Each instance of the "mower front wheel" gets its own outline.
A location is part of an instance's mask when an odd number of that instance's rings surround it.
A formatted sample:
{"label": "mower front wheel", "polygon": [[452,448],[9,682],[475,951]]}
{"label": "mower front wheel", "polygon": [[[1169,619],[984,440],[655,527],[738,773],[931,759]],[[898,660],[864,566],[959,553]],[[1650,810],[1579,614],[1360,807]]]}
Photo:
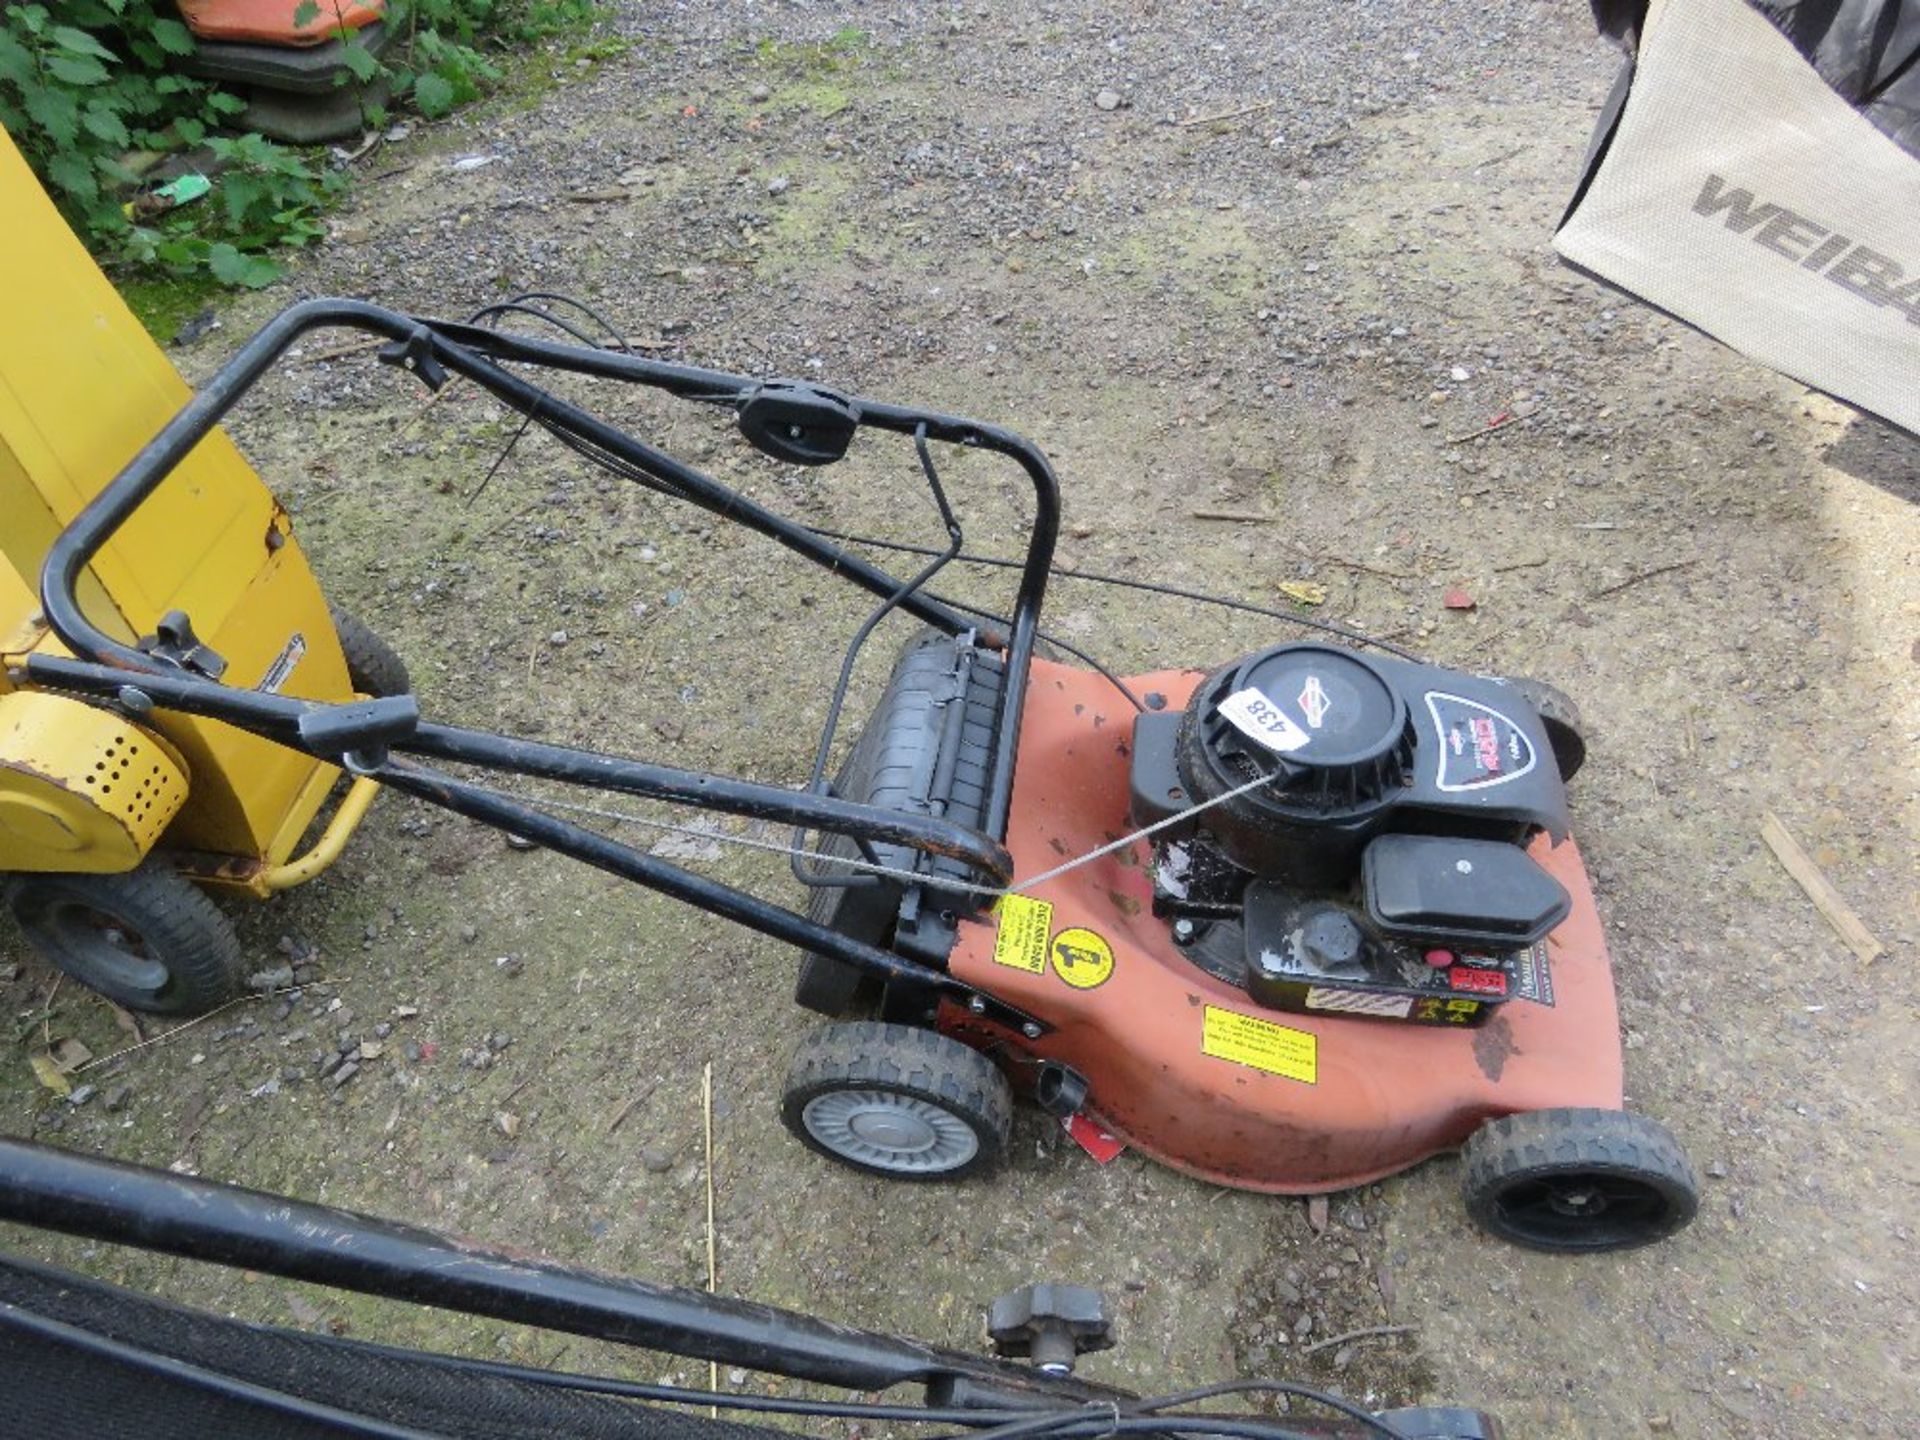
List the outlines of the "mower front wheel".
{"label": "mower front wheel", "polygon": [[1011,1129],[1012,1099],[1007,1080],[989,1059],[962,1043],[929,1030],[862,1020],[823,1027],[804,1038],[790,1067],[783,1092],[782,1117],[789,1129],[808,1146],[853,1168],[891,1178],[920,1181],[957,1179],[993,1170],[1005,1153]]}
{"label": "mower front wheel", "polygon": [[246,993],[246,968],[239,940],[229,920],[197,886],[163,864],[150,859],[129,872],[113,874],[43,873],[13,875],[4,882],[4,896],[17,923],[37,952],[65,973],[128,1009],[164,1014],[198,1014]]}
{"label": "mower front wheel", "polygon": [[1563,782],[1570,781],[1583,766],[1587,753],[1583,722],[1577,704],[1563,691],[1545,682],[1523,677],[1510,677],[1504,682],[1522,697],[1541,718],[1554,754],[1555,761]]}
{"label": "mower front wheel", "polygon": [[410,674],[404,661],[378,633],[354,615],[336,606],[328,607],[345,659],[350,683],[358,693],[375,698],[391,697],[410,693],[412,689]]}
{"label": "mower front wheel", "polygon": [[1464,1200],[1471,1217],[1491,1234],[1533,1249],[1562,1252],[1597,1252],[1633,1248],[1661,1240],[1684,1228],[1698,1211],[1698,1181],[1676,1138],[1656,1120],[1622,1111],[1569,1108],[1515,1114],[1485,1123],[1465,1145]]}

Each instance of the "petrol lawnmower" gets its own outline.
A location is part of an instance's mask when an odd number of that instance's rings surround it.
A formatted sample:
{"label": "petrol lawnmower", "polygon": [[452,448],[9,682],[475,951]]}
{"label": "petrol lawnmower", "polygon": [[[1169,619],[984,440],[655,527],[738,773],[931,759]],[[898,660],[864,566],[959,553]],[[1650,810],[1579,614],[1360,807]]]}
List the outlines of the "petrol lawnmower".
{"label": "petrol lawnmower", "polygon": [[[313,299],[275,317],[112,480],[50,547],[41,589],[47,623],[76,659],[37,646],[23,658],[26,680],[139,722],[167,712],[216,719],[663,892],[801,948],[799,1002],[841,1018],[802,1041],[784,1093],[784,1118],[806,1144],[854,1167],[905,1179],[949,1179],[987,1170],[1005,1150],[1016,1088],[1083,1134],[1097,1129],[1170,1165],[1226,1185],[1290,1195],[1354,1187],[1464,1143],[1468,1209],[1491,1232],[1537,1248],[1604,1251],[1671,1235],[1696,1209],[1693,1171],[1665,1128],[1625,1111],[1612,975],[1592,892],[1569,830],[1564,784],[1584,755],[1577,715],[1557,691],[1326,643],[1274,645],[1218,667],[1122,677],[1035,654],[1060,512],[1056,479],[1037,446],[991,425],[782,380],[765,381],[469,323],[417,319],[363,302]],[[116,639],[92,619],[76,588],[96,556],[289,344],[322,326],[372,332],[381,358],[436,389],[461,375],[606,470],[764,535],[878,598],[844,657],[809,783],[796,790],[425,720],[414,695],[327,702],[223,683],[202,648]],[[741,433],[765,454],[794,467],[834,464],[863,433],[909,437],[951,543],[906,581],[526,379],[529,368],[628,382],[733,411]],[[565,819],[566,801],[531,802],[473,778],[475,769],[672,802],[796,827],[791,863],[812,897],[804,915]],[[1032,481],[1033,520],[1010,619],[972,614],[926,588],[936,571],[963,556],[963,533],[932,458],[935,443],[1005,455]],[[918,621],[875,711],[827,780],[854,660],[882,618]]]}

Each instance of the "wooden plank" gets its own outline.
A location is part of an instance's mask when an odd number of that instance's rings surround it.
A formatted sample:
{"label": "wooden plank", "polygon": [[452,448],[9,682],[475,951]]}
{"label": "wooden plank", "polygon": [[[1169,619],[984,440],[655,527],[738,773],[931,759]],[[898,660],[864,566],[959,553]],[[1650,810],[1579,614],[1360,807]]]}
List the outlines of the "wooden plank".
{"label": "wooden plank", "polygon": [[1769,810],[1763,816],[1760,834],[1782,865],[1803,890],[1823,916],[1860,960],[1871,964],[1883,951],[1883,947],[1850,908],[1816,863],[1808,856],[1777,817]]}

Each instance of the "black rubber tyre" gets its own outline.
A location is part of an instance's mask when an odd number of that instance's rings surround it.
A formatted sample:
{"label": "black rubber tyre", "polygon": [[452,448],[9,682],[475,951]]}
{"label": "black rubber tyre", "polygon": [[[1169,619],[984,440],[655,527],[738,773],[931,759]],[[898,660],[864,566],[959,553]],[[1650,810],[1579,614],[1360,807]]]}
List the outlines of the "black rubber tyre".
{"label": "black rubber tyre", "polygon": [[1698,1183],[1690,1163],[1673,1135],[1655,1120],[1621,1111],[1567,1108],[1517,1114],[1485,1123],[1465,1146],[1464,1200],[1471,1218],[1492,1234],[1529,1248],[1563,1252],[1590,1252],[1628,1249],[1662,1240],[1688,1225],[1698,1210]]}
{"label": "black rubber tyre", "polygon": [[161,863],[151,860],[122,874],[28,874],[9,876],[4,885],[5,899],[27,939],[44,958],[70,976],[125,1007],[157,1014],[195,1015],[246,993],[246,971],[239,941],[228,919],[198,887]]}
{"label": "black rubber tyre", "polygon": [[412,685],[409,672],[404,662],[380,636],[354,615],[336,606],[328,607],[346,662],[350,682],[359,693],[377,698],[411,693]]}
{"label": "black rubber tyre", "polygon": [[1504,681],[1532,706],[1543,720],[1562,780],[1569,782],[1584,764],[1587,753],[1580,712],[1575,702],[1559,688],[1538,680],[1515,677]]}
{"label": "black rubber tyre", "polygon": [[859,1170],[892,1178],[920,1181],[953,1180],[991,1171],[1002,1161],[1011,1131],[1012,1095],[1006,1079],[989,1059],[962,1043],[926,1029],[859,1020],[823,1027],[804,1037],[790,1066],[783,1091],[782,1118],[790,1130],[812,1149]]}

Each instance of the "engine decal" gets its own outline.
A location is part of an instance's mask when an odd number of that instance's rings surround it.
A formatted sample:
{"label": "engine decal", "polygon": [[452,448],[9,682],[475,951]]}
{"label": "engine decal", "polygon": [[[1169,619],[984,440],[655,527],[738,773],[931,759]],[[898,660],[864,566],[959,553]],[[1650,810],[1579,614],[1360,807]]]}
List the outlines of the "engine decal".
{"label": "engine decal", "polygon": [[1451,967],[1447,973],[1450,987],[1456,991],[1494,996],[1504,998],[1507,992],[1507,977],[1499,970],[1482,969],[1463,964]]}
{"label": "engine decal", "polygon": [[266,693],[279,693],[307,651],[308,643],[303,633],[295,632],[268,667],[257,689]]}
{"label": "engine decal", "polygon": [[1481,789],[1515,780],[1531,772],[1538,760],[1533,742],[1510,717],[1481,703],[1439,691],[1430,691],[1424,696],[1439,739],[1436,783],[1441,792],[1456,793]]}
{"label": "engine decal", "polygon": [[1312,1033],[1208,1005],[1204,1010],[1202,1053],[1309,1085],[1317,1084],[1317,1036]]}
{"label": "engine decal", "polygon": [[1313,729],[1320,729],[1327,714],[1332,709],[1332,701],[1318,675],[1310,674],[1298,698],[1298,703],[1305,718]]}
{"label": "engine decal", "polygon": [[1259,689],[1251,686],[1228,696],[1218,703],[1218,711],[1243,733],[1267,749],[1284,754],[1299,750],[1310,742],[1312,736]]}
{"label": "engine decal", "polygon": [[1512,993],[1514,998],[1529,1000],[1550,1008],[1555,1005],[1554,990],[1548,956],[1547,942],[1543,940],[1519,954],[1515,960],[1515,978]]}
{"label": "engine decal", "polygon": [[998,922],[993,955],[994,963],[1037,975],[1045,974],[1047,966],[1047,952],[1053,912],[1052,903],[1009,893],[998,900],[994,909]]}
{"label": "engine decal", "polygon": [[1406,1018],[1411,1011],[1414,996],[1387,994],[1328,987],[1309,987],[1303,1003],[1310,1010],[1363,1014],[1389,1018]]}
{"label": "engine decal", "polygon": [[1076,927],[1062,930],[1053,939],[1051,947],[1052,967],[1059,978],[1073,988],[1085,990],[1096,988],[1106,982],[1114,972],[1115,959],[1111,945],[1100,935],[1088,929]]}
{"label": "engine decal", "polygon": [[1470,1025],[1483,1007],[1483,1002],[1465,997],[1447,998],[1429,997],[1418,1000],[1414,1017],[1422,1023],[1464,1025]]}

